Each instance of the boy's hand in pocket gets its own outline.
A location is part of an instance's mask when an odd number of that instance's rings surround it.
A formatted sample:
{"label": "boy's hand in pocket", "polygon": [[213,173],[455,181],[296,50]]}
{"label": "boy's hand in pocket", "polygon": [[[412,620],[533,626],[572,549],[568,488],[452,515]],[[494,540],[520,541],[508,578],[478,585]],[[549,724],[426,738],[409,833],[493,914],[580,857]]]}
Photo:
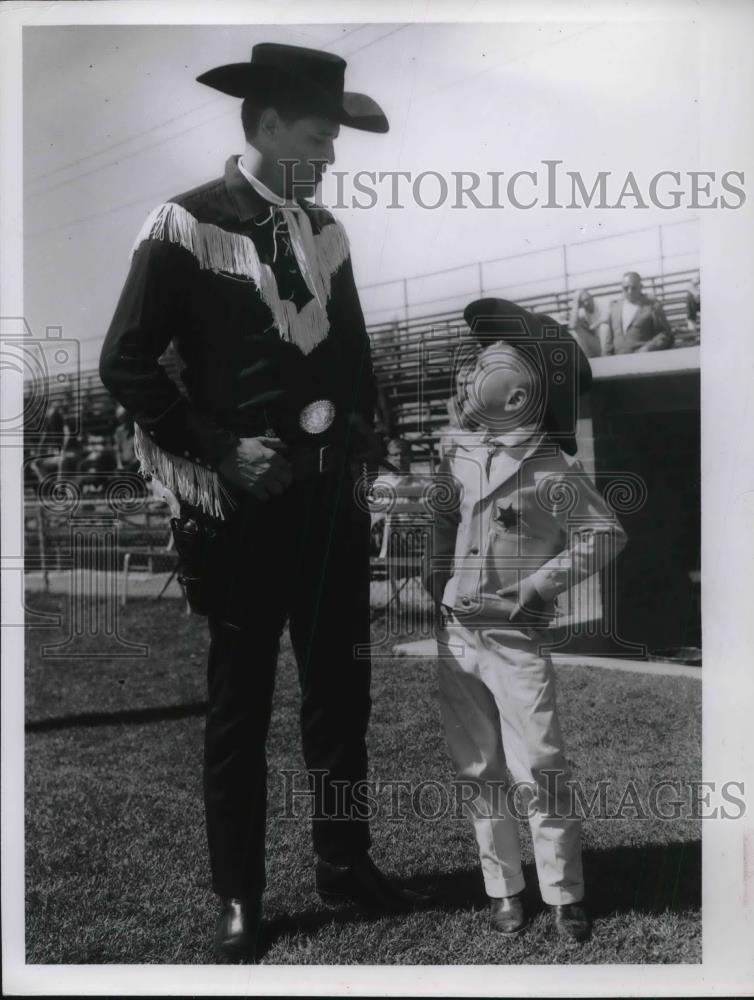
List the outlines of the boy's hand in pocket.
{"label": "boy's hand in pocket", "polygon": [[548,624],[551,616],[545,613],[546,602],[541,596],[534,585],[527,577],[517,583],[513,583],[495,592],[499,597],[515,601],[515,605],[510,615],[509,620],[511,624],[515,624],[536,626]]}

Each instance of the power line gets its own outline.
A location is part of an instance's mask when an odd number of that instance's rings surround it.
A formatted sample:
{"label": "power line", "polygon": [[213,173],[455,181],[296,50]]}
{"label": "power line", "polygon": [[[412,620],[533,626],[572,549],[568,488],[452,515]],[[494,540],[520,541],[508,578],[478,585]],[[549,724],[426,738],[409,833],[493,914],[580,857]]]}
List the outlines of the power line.
{"label": "power line", "polygon": [[40,230],[26,234],[29,239],[38,238],[62,230],[75,227],[100,217],[108,215],[126,208],[131,207],[148,202],[154,202],[155,199],[163,195],[163,189],[155,194],[148,196],[126,203],[121,204],[99,212],[93,213],[48,229]]}
{"label": "power line", "polygon": [[[196,113],[225,100],[225,95],[209,100],[203,104],[180,113],[138,132],[70,162],[37,175],[29,179],[29,184],[37,182],[55,174],[66,170],[102,155],[130,142],[159,130],[170,124],[183,118]],[[339,34],[324,44],[329,45],[337,41],[341,41],[350,35],[370,26],[366,24],[350,30],[344,35]]]}
{"label": "power line", "polygon": [[26,198],[35,198],[77,181],[134,157],[151,149],[157,148],[179,138],[187,133],[233,113],[237,113],[237,108],[228,108],[219,114],[189,126],[181,131],[149,144],[91,169],[77,174],[70,178],[64,179],[37,192],[30,193]]}
{"label": "power line", "polygon": [[[642,233],[680,226],[698,225],[699,220],[696,216],[692,218],[644,226],[620,232],[605,234],[567,243],[548,244],[541,247],[516,252],[501,257],[489,258],[464,264],[455,265],[437,270],[404,276],[372,283],[360,285],[360,290],[382,287],[402,282],[440,276],[482,265],[490,265],[560,250],[566,245],[570,250],[598,242],[617,239]],[[685,256],[685,253],[668,254],[667,256]]]}
{"label": "power line", "polygon": [[362,51],[367,48],[380,42],[397,33],[413,26],[412,24],[405,24],[399,26],[388,32],[350,52],[346,54],[348,59],[357,53]]}
{"label": "power line", "polygon": [[29,179],[30,184],[44,179],[55,174],[66,170],[109,152],[118,147],[126,144],[160,129],[182,118],[196,113],[220,102],[224,98],[220,97],[209,101],[197,107],[188,110],[155,125],[109,145],[95,152],[87,154],[62,166],[50,170]]}
{"label": "power line", "polygon": [[[86,223],[129,207],[135,206],[153,200],[156,195],[139,199],[81,217],[48,229],[32,232],[27,234],[30,239],[37,238]],[[124,155],[121,159],[126,159],[139,153],[173,140],[188,132],[235,110],[235,108],[227,111],[206,121],[195,124],[174,135],[168,137],[147,147],[142,147],[133,153]],[[370,41],[348,54],[348,59],[357,52],[362,51],[411,26],[410,24],[403,24]],[[61,182],[45,190],[52,190],[79,178],[99,171],[120,161],[113,161],[79,175],[72,179]],[[365,25],[353,29],[348,34],[354,33],[369,25]],[[150,131],[162,126],[154,126]]]}
{"label": "power line", "polygon": [[[140,132],[80,158],[67,164],[38,175],[30,179],[29,184],[37,182],[102,155],[144,136],[160,130],[172,123],[225,100],[224,96],[204,103],[197,107],[181,113]],[[216,120],[236,109],[230,109],[189,127],[182,131],[123,155],[116,160],[112,160],[86,171],[78,173],[72,177],[64,179],[37,192],[31,192],[26,197],[35,197],[69,184],[152,149],[178,138],[196,128]],[[371,26],[364,24],[347,31],[324,43],[329,46]],[[373,41],[362,47],[367,48]]]}
{"label": "power line", "polygon": [[599,28],[605,27],[601,24],[591,25],[579,31],[575,31],[564,38],[559,38],[529,50],[500,64],[492,63],[476,71],[458,78],[421,96],[418,101],[425,101],[451,88],[457,87],[497,69],[505,69],[509,66],[526,59],[547,49],[572,40]]}
{"label": "power line", "polygon": [[343,34],[338,33],[338,35],[324,43],[324,47],[326,48],[334,44],[339,41],[342,41],[346,38],[351,36],[351,35],[364,30],[372,25],[368,23],[357,26],[347,31]]}

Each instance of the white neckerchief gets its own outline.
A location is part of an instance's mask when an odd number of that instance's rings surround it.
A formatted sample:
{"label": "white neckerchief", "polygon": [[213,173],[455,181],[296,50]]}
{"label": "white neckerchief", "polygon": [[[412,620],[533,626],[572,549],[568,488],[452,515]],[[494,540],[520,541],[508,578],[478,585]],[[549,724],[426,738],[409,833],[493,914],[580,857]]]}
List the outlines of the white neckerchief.
{"label": "white neckerchief", "polygon": [[242,158],[238,158],[238,169],[257,193],[272,206],[280,211],[285,221],[290,237],[293,250],[303,278],[310,292],[324,309],[326,301],[326,294],[319,264],[316,246],[310,220],[304,209],[295,200],[288,200],[276,194],[245,168]]}

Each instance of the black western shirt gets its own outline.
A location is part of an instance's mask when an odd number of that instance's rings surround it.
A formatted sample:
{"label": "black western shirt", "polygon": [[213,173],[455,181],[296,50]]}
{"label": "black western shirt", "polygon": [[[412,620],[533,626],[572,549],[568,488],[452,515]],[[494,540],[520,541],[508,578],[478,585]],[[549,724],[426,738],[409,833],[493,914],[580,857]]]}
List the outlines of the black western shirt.
{"label": "black western shirt", "polygon": [[[100,373],[104,385],[134,418],[143,447],[152,457],[141,466],[165,481],[166,464],[184,471],[167,486],[215,476],[218,463],[245,436],[260,436],[272,432],[291,445],[311,443],[313,447],[346,441],[348,413],[359,412],[371,427],[377,398],[368,337],[355,285],[345,231],[327,210],[299,201],[310,221],[326,291],[325,302],[315,300],[301,274],[282,213],[260,196],[238,170],[237,157],[230,157],[223,177],[170,200],[150,214],[136,242],[127,278],[101,352]],[[334,404],[335,418],[329,427],[314,434],[301,427],[301,410],[321,399]]]}

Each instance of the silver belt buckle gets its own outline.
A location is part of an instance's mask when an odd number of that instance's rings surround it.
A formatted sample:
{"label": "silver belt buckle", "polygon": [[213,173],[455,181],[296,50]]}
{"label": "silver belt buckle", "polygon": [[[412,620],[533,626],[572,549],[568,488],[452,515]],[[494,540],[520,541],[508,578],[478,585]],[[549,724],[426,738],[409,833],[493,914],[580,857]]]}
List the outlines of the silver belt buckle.
{"label": "silver belt buckle", "polygon": [[325,470],[325,464],[326,456],[330,449],[332,445],[322,445],[319,450],[319,473],[322,474]]}

